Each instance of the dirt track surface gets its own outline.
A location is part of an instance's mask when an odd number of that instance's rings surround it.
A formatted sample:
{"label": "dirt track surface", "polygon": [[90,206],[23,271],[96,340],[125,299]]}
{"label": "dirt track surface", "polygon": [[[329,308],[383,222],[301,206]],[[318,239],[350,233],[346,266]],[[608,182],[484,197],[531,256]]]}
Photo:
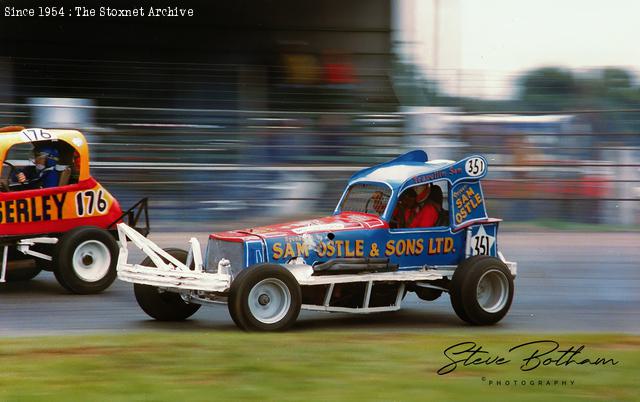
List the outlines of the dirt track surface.
{"label": "dirt track surface", "polygon": [[[500,248],[507,258],[519,263],[515,298],[509,314],[498,325],[486,328],[487,331],[528,332],[559,332],[592,331],[640,333],[640,233],[572,233],[548,232],[544,233],[502,233],[500,240]],[[81,296],[69,294],[58,285],[51,273],[43,272],[31,282],[0,284],[0,336],[59,334],[77,334],[99,332],[126,332],[144,330],[236,330],[224,306],[204,306],[188,321],[181,323],[162,323],[152,320],[141,311],[133,296],[132,285],[117,280],[111,288],[99,295]],[[446,294],[434,302],[423,302],[409,293],[400,312],[366,315],[335,314],[303,312],[293,330],[332,329],[348,328],[372,331],[391,331],[396,329],[426,331],[441,329],[461,331],[471,328],[456,317]],[[152,234],[152,239],[164,247],[186,247],[189,235],[184,233]],[[142,255],[132,253],[131,261],[139,261]],[[197,236],[203,244],[207,235],[203,233]]]}

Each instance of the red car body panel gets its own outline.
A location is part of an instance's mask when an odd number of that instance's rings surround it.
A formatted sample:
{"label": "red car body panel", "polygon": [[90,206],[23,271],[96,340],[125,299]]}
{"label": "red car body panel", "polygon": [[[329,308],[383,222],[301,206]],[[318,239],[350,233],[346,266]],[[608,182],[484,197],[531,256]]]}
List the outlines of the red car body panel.
{"label": "red car body panel", "polygon": [[374,215],[355,212],[343,212],[339,214],[316,219],[285,223],[253,228],[215,233],[211,234],[210,238],[219,240],[240,242],[250,240],[256,240],[260,238],[266,238],[288,236],[300,236],[304,234],[310,234],[324,232],[336,232],[353,230],[372,229],[379,229],[388,228],[388,223]]}

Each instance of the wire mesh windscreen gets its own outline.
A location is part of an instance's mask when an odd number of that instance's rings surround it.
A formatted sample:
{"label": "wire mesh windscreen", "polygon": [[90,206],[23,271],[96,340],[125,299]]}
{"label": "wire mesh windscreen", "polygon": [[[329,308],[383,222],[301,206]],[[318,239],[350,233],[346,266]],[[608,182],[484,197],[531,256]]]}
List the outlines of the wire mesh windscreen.
{"label": "wire mesh windscreen", "polygon": [[362,212],[379,216],[383,214],[389,201],[391,194],[391,190],[385,186],[370,184],[354,184],[349,189],[341,205],[340,211]]}

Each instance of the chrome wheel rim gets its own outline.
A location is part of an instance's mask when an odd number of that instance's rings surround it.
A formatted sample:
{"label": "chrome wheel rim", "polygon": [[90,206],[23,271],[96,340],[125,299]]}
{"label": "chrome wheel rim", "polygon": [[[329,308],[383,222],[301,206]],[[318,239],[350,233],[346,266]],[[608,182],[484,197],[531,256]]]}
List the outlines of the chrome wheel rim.
{"label": "chrome wheel rim", "polygon": [[249,309],[253,317],[260,322],[266,324],[272,324],[278,322],[284,318],[290,309],[291,303],[291,294],[288,288],[284,282],[275,278],[267,278],[255,284],[249,293],[248,300]]}
{"label": "chrome wheel rim", "polygon": [[89,282],[95,282],[100,280],[106,276],[109,270],[111,260],[111,256],[109,250],[105,244],[96,240],[89,240],[80,244],[74,251],[72,259],[73,269],[77,276],[84,281]]}
{"label": "chrome wheel rim", "polygon": [[507,303],[509,291],[509,283],[507,277],[502,271],[495,269],[491,269],[484,273],[478,282],[476,293],[479,306],[485,311],[489,313],[496,313],[503,309]]}

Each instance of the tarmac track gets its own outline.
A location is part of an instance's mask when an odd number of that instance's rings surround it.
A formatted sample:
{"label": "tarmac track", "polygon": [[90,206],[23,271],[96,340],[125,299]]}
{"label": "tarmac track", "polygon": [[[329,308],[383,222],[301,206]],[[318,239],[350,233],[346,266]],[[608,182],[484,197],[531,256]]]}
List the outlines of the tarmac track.
{"label": "tarmac track", "polygon": [[[640,333],[640,233],[565,233],[561,232],[527,233],[502,232],[499,245],[507,258],[519,262],[519,272],[516,281],[516,294],[510,313],[497,325],[480,329],[489,332],[613,332]],[[60,287],[51,273],[43,272],[31,282],[0,284],[0,336],[11,336],[176,330],[236,330],[224,306],[204,306],[189,321],[178,323],[161,323],[148,318],[137,305],[130,284],[118,281],[102,294],[86,296],[72,295]],[[404,308],[400,312],[364,315],[337,314],[302,312],[293,330],[335,330],[347,328],[374,332],[400,330],[430,331],[437,330],[465,331],[473,328],[457,319],[446,294],[434,302],[422,302],[411,292],[404,301]],[[164,247],[187,246],[188,234],[154,234],[150,238]],[[204,241],[207,234],[200,234],[199,238]],[[133,255],[132,260],[136,261],[142,257]]]}

